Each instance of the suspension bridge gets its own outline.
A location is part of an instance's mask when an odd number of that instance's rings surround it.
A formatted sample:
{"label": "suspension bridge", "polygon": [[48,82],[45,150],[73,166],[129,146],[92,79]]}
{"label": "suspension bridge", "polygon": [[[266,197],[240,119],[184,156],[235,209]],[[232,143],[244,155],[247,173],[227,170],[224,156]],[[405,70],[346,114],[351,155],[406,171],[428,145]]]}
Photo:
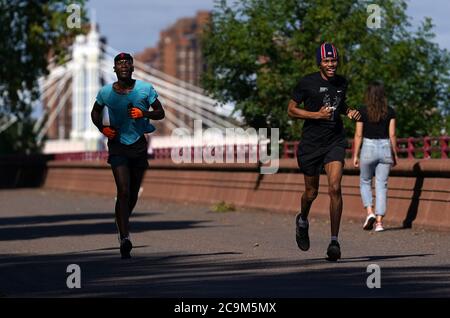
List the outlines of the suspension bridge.
{"label": "suspension bridge", "polygon": [[[95,27],[91,27],[89,34],[77,36],[72,46],[70,59],[62,65],[52,65],[48,76],[40,79],[42,112],[34,128],[37,135],[37,141],[41,143],[45,142],[44,153],[54,153],[84,151],[101,151],[105,149],[105,138],[91,122],[90,113],[98,92],[104,84],[113,82],[117,79],[113,69],[113,59],[118,51],[104,43]],[[221,129],[234,128],[240,125],[238,119],[230,117],[233,108],[228,105],[222,105],[207,95],[201,88],[168,75],[135,59],[133,78],[149,82],[154,86],[166,111],[166,118],[160,123],[155,123],[158,133],[152,137],[152,148],[174,146],[178,140],[170,135],[175,128],[182,128],[189,132],[194,130],[194,120],[201,120],[203,128],[217,128]]]}

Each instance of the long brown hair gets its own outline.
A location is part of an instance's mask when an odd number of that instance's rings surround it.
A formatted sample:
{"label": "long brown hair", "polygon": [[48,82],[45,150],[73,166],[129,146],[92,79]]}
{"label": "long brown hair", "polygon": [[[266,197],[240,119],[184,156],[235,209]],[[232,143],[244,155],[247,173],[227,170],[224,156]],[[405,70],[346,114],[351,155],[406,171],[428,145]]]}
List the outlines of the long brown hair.
{"label": "long brown hair", "polygon": [[388,111],[387,99],[385,95],[385,91],[384,86],[381,82],[376,81],[369,84],[364,97],[364,102],[367,107],[368,118],[369,122],[374,122],[374,123],[378,122],[383,119],[386,118]]}

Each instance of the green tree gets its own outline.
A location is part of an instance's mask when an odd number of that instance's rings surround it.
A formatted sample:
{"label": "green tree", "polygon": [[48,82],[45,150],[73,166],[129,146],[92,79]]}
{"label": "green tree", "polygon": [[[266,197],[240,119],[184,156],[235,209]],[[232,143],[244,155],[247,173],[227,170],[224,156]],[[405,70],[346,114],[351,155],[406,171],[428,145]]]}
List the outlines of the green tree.
{"label": "green tree", "polygon": [[40,151],[40,147],[36,142],[33,128],[35,121],[32,117],[32,105],[39,97],[38,78],[49,73],[47,69],[50,56],[54,57],[57,62],[63,61],[70,41],[77,34],[81,32],[81,28],[70,28],[67,23],[68,19],[73,22],[70,16],[74,11],[66,12],[69,4],[79,4],[81,11],[81,24],[85,21],[84,1],[60,0],[41,1],[37,0],[0,0],[0,55],[2,59],[0,66],[0,127],[14,118],[18,119],[5,130],[0,131],[0,154],[11,153],[31,153]]}
{"label": "green tree", "polygon": [[[431,19],[425,19],[419,28],[413,30],[405,12],[407,7],[405,1],[315,0],[254,0],[227,2],[223,0],[217,2],[212,15],[212,19],[203,39],[203,50],[208,66],[203,78],[203,85],[214,97],[223,102],[233,102],[248,124],[255,127],[278,127],[283,138],[293,140],[299,137],[301,121],[293,121],[287,117],[287,105],[293,88],[302,76],[318,70],[315,60],[315,49],[324,41],[334,42],[340,52],[340,66],[338,72],[349,80],[348,105],[357,108],[361,105],[366,85],[373,80],[381,80],[385,83],[390,103],[398,113],[398,136],[439,135],[448,124],[443,115],[448,113],[450,105],[450,54],[433,42],[432,24]],[[366,7],[371,3],[377,3],[381,9],[381,28],[368,28],[367,23],[370,14]],[[353,134],[354,124],[345,119],[348,135]]]}

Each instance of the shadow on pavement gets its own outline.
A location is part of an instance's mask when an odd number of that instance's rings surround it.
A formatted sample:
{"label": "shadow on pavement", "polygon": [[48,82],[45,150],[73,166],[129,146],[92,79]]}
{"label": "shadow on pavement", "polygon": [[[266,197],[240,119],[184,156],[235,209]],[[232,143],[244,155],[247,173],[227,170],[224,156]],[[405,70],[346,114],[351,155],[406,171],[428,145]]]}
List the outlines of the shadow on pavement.
{"label": "shadow on pavement", "polygon": [[409,227],[397,226],[399,227],[386,227],[384,230],[384,232],[393,231],[407,230],[411,230],[411,228]]}
{"label": "shadow on pavement", "polygon": [[[431,256],[435,254],[405,254],[403,255],[380,255],[372,256],[374,255],[368,256],[353,257],[345,258],[345,257],[339,260],[339,263],[347,263],[366,262],[391,260],[395,260],[403,258],[416,257],[420,257]],[[321,260],[318,258],[314,259],[311,260]]]}
{"label": "shadow on pavement", "polygon": [[[450,297],[450,265],[438,266],[382,267],[381,278],[381,289],[369,289],[365,283],[369,275],[366,271],[366,263],[359,266],[350,266],[344,263],[329,263],[321,259],[307,259],[293,260],[265,259],[241,260],[233,259],[234,251],[226,251],[207,254],[169,254],[159,253],[140,255],[138,250],[131,260],[120,260],[117,253],[84,253],[31,256],[22,256],[0,255],[0,272],[9,274],[0,276],[0,293],[8,297],[154,297],[159,298],[200,297],[204,298],[233,297],[303,298],[312,297]],[[69,275],[66,271],[68,264],[78,264],[81,269],[81,289],[67,289],[66,280]],[[389,257],[422,257],[422,253],[417,255],[393,255]],[[372,261],[383,257],[367,257]]]}
{"label": "shadow on pavement", "polygon": [[[2,220],[0,224],[16,225],[14,226],[4,226],[0,227],[0,241],[23,240],[69,236],[79,236],[99,234],[117,234],[117,229],[114,220],[113,214],[107,213],[84,213],[82,214],[70,214],[46,216],[26,217],[8,218],[3,218],[7,221]],[[141,217],[148,214],[157,214],[155,213],[138,213],[132,215],[130,225],[132,233],[137,233],[150,231],[171,230],[178,230],[202,227],[206,227],[203,223],[210,222],[201,220],[153,221],[136,221],[136,217]],[[95,223],[53,224],[48,226],[46,223],[78,221],[95,221]],[[36,223],[43,223],[46,225],[39,225]],[[20,224],[25,226],[17,226]]]}
{"label": "shadow on pavement", "polygon": [[[72,214],[46,215],[25,216],[5,217],[0,217],[0,226],[6,226],[21,225],[51,223],[65,222],[76,221],[95,220],[104,219],[108,220],[112,220],[114,216],[114,211],[109,211],[107,212],[86,213]],[[132,218],[145,216],[152,215],[157,215],[162,213],[153,212],[149,213],[136,212],[132,214]]]}

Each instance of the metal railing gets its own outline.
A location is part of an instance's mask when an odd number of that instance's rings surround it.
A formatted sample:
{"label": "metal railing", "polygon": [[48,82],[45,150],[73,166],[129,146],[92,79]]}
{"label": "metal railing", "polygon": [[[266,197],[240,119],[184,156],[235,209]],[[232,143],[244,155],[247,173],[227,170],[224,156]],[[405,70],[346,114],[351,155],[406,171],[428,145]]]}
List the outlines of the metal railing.
{"label": "metal railing", "polygon": [[[449,145],[450,137],[448,136],[443,136],[439,137],[427,137],[415,138],[411,137],[407,138],[397,138],[397,152],[400,158],[417,159],[426,159],[439,158],[446,159],[449,157],[450,149]],[[283,146],[283,151],[282,158],[295,158],[297,151],[299,141],[293,142],[285,142]],[[348,148],[346,149],[347,157],[352,157],[354,150],[354,144],[353,139],[350,139]]]}
{"label": "metal railing", "polygon": [[[440,158],[445,159],[449,158],[450,148],[449,144],[450,140],[450,136],[440,136],[442,137],[402,138],[397,138],[397,151],[400,158],[415,159],[425,159]],[[108,151],[99,151],[95,152],[86,152],[62,153],[54,155],[54,160],[63,161],[89,161],[106,160],[108,156]],[[238,152],[242,153],[247,163],[250,156],[256,153],[257,160],[259,160],[259,148],[251,145],[244,145],[244,148],[238,149],[235,144],[233,151],[233,156],[236,160]],[[280,158],[295,158],[298,147],[298,141],[289,141],[283,143]],[[152,150],[152,154],[149,154],[149,159],[171,159],[172,148],[157,148]],[[347,159],[353,155],[354,145],[353,139],[349,139],[348,146],[346,153]],[[188,147],[192,160],[196,152],[203,154],[204,147]],[[226,162],[227,154],[230,149],[228,146],[222,146],[224,162]],[[180,148],[180,157],[184,149]],[[212,153],[214,156],[214,149]]]}

